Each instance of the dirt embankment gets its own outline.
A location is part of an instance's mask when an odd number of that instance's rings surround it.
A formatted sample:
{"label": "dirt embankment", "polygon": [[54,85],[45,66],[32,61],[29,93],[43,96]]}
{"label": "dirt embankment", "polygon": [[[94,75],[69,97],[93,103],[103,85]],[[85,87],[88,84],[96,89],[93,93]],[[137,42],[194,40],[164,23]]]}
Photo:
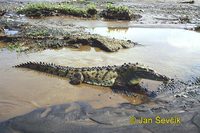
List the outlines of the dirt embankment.
{"label": "dirt embankment", "polygon": [[[124,1],[116,0],[118,1],[102,1],[91,0],[87,1],[74,1],[62,2],[43,4],[39,3],[32,3],[27,5],[27,1],[16,2],[7,2],[3,1],[2,4],[8,7],[12,7],[12,10],[20,14],[24,14],[28,16],[42,16],[65,15],[69,15],[81,17],[85,17],[88,19],[99,19],[103,18],[105,19],[126,20],[130,20],[137,24],[200,24],[200,6],[198,2],[192,3],[185,1],[161,1],[163,0],[155,1],[140,1],[136,0],[132,1],[128,0]],[[47,2],[52,2],[51,0]],[[3,5],[2,8],[3,10]]]}

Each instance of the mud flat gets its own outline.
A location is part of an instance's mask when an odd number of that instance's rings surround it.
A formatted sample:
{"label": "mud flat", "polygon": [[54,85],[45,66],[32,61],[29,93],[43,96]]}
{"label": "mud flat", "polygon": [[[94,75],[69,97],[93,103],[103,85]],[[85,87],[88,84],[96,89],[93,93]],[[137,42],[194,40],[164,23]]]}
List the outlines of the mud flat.
{"label": "mud flat", "polygon": [[[185,133],[190,132],[199,133],[199,124],[200,116],[199,111],[200,107],[198,102],[196,102],[191,99],[189,101],[183,98],[177,98],[173,101],[161,100],[154,101],[157,103],[150,106],[146,104],[136,106],[129,104],[122,104],[116,108],[110,107],[99,109],[94,109],[89,105],[85,103],[81,102],[77,102],[68,104],[52,106],[51,107],[38,109],[28,114],[11,119],[3,123],[0,123],[0,129],[2,133],[22,132],[42,132],[46,133],[51,131],[60,133],[63,132],[100,132],[148,132],[166,132],[170,131],[175,133],[180,132]],[[163,122],[159,121],[162,119],[176,119],[170,123]],[[143,124],[138,123],[145,118],[153,121],[148,122],[144,120]]]}
{"label": "mud flat", "polygon": [[[132,21],[137,24],[188,24],[186,23],[195,24],[199,24],[200,17],[199,16],[200,13],[199,8],[199,1],[198,1],[193,4],[189,4],[185,3],[183,4],[178,1],[131,1],[127,0],[122,2],[118,0],[114,2],[112,1],[109,2],[115,7],[114,10],[118,10],[118,7],[122,7],[122,11],[127,10],[131,12],[131,21]],[[98,1],[92,0],[90,1],[78,1],[72,2],[74,1],[68,1],[68,4],[70,4],[76,7],[81,8],[91,3],[96,3],[95,8],[98,11],[96,16],[95,19],[100,19],[101,17],[102,12],[106,9],[108,1]],[[8,9],[12,9],[14,13],[15,12],[17,11],[17,8],[13,8],[14,5],[16,7],[24,7],[27,3],[29,1],[1,1],[2,5],[6,5],[2,6],[2,10],[7,5]],[[114,15],[114,12],[111,12],[115,18],[116,20],[118,15]],[[58,1],[56,2],[60,2],[62,1]],[[13,7],[9,8],[10,7],[8,6]]]}
{"label": "mud flat", "polygon": [[[58,133],[67,132],[160,132],[191,132],[198,133],[200,130],[200,105],[199,50],[199,33],[194,31],[184,30],[187,29],[198,30],[200,15],[199,5],[196,1],[192,3],[185,1],[137,1],[112,1],[111,12],[106,12],[107,1],[69,1],[68,3],[80,9],[91,2],[96,2],[97,13],[92,17],[79,16],[74,18],[69,18],[72,14],[57,14],[57,17],[46,17],[46,15],[38,15],[42,18],[27,18],[24,14],[30,17],[32,12],[28,15],[22,12],[17,14],[18,7],[22,8],[26,6],[27,2],[34,2],[32,1],[20,1],[10,0],[8,1],[1,1],[0,8],[2,12],[2,16],[0,16],[0,37],[1,41],[0,45],[1,49],[0,54],[0,96],[0,132],[4,133],[27,132],[39,133],[54,132]],[[119,65],[130,62],[134,63],[139,62],[152,67],[159,72],[172,78],[168,83],[164,84],[157,82],[143,80],[141,83],[146,87],[155,91],[158,96],[153,99],[149,98],[143,99],[139,96],[127,96],[122,94],[113,92],[109,88],[96,86],[84,85],[74,86],[68,83],[67,79],[49,75],[24,69],[15,69],[12,66],[28,61],[45,62],[66,66],[77,67],[91,67],[96,66]],[[115,21],[119,15],[114,11],[119,10],[127,11],[126,7],[133,15],[131,20],[129,14],[120,21]],[[156,117],[169,118],[175,118],[177,123],[156,123]],[[141,124],[138,122],[142,118],[149,118],[151,122]],[[54,13],[41,11],[48,16],[54,16]],[[124,21],[124,19],[130,20],[132,21]],[[36,12],[41,14],[40,10]],[[105,14],[101,14],[103,10]]]}
{"label": "mud flat", "polygon": [[[6,50],[2,53],[2,64],[6,65],[1,67],[1,75],[6,75],[1,77],[2,85],[6,89],[3,89],[6,97],[2,99],[2,109],[5,109],[4,113],[2,112],[2,120],[5,120],[11,117],[24,114],[36,108],[44,107],[28,114],[11,119],[0,124],[0,128],[2,132],[13,132],[17,131],[34,132],[49,132],[50,129],[56,132],[68,131],[71,132],[75,131],[79,132],[80,128],[85,131],[95,131],[99,128],[106,132],[117,131],[130,131],[134,130],[148,132],[153,131],[162,132],[172,130],[175,132],[180,131],[184,132],[189,131],[198,132],[198,123],[199,119],[198,115],[199,107],[199,81],[186,83],[179,81],[175,81],[168,84],[168,86],[160,86],[158,90],[158,97],[145,103],[139,99],[132,97],[127,97],[113,93],[107,88],[88,86],[74,86],[67,83],[69,81],[55,77],[50,77],[41,73],[34,72],[26,70],[18,70],[11,68],[11,66],[28,61],[37,61],[54,62],[54,63],[66,66],[96,66],[117,64],[130,61],[132,54],[130,57],[124,58],[128,51],[133,54],[135,54],[134,49],[139,52],[138,57],[140,56],[139,53],[146,53],[144,52],[138,51],[146,48],[144,46],[140,46],[130,49],[122,50],[115,53],[106,53],[99,49],[93,48],[89,46],[81,46],[80,49],[72,49],[66,48],[58,50],[43,50],[38,53],[33,52],[24,57],[20,53],[12,55],[14,53]],[[138,122],[141,117],[146,117],[154,119],[157,115],[166,118],[177,116],[181,118],[182,122],[179,126],[151,124],[142,125],[138,124],[134,125],[130,125],[130,117],[132,116],[136,117]],[[141,41],[139,37],[144,38],[148,37],[139,35],[139,31],[151,34],[151,30],[155,33],[155,29],[131,29],[127,30],[101,28],[88,30],[91,32],[101,33],[109,37],[120,36],[122,40],[123,38],[122,34],[127,33],[125,37],[128,37],[128,33],[132,30],[137,30],[138,36],[134,39],[141,43],[144,45],[150,43],[156,44],[156,42],[151,36],[152,42],[140,42]],[[177,69],[170,72],[173,74],[176,72],[182,75],[184,70],[175,65]],[[18,75],[22,75],[17,84],[13,84],[14,86],[10,86],[9,82],[15,82]],[[193,31],[179,30],[183,33],[186,32],[196,36],[196,35],[200,34]],[[29,92],[33,92],[32,99],[24,97],[24,93],[29,96]],[[55,126],[49,129],[48,126],[42,123],[51,123]],[[39,124],[43,126],[33,131],[33,128]],[[19,105],[26,103],[26,108],[21,109]],[[69,101],[69,104],[50,106],[48,105],[61,104]],[[160,64],[153,66],[156,70],[160,68]],[[17,86],[19,94],[15,94],[15,86]],[[37,88],[33,87],[36,81],[38,85]],[[157,31],[161,30],[168,31],[169,29],[157,29]],[[12,112],[13,108],[20,112]],[[195,53],[192,49],[188,54]],[[198,65],[193,62],[191,67]],[[13,61],[14,57],[18,57],[16,61]],[[132,104],[143,103],[138,106]],[[148,64],[147,57],[144,63]],[[11,93],[6,93],[11,88]],[[36,97],[44,97],[40,100]],[[31,122],[31,126],[25,124]],[[169,73],[169,72],[164,71],[161,73]],[[152,62],[148,65],[156,64]],[[47,83],[52,80],[52,84]],[[73,103],[73,101],[82,101],[78,102]],[[14,97],[19,97],[23,97],[17,99]],[[166,67],[165,63],[162,68]],[[26,81],[29,76],[30,80]],[[146,86],[150,87],[151,83]],[[10,55],[6,55],[7,51]],[[62,126],[63,122],[66,126]],[[178,37],[174,40],[179,40]],[[189,67],[185,69],[192,69]],[[73,97],[70,95],[74,93]],[[13,100],[17,101],[19,102],[13,102]],[[147,48],[152,46],[146,46]],[[182,51],[184,49],[178,49]],[[198,76],[198,70],[196,73]],[[32,86],[27,89],[28,86]],[[161,45],[166,46],[166,44]]]}

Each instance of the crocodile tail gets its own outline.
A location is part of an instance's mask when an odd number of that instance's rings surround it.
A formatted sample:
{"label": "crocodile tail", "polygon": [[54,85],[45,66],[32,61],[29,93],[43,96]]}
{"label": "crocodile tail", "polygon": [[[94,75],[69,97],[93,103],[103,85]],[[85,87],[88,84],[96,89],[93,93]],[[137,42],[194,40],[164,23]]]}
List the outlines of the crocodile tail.
{"label": "crocodile tail", "polygon": [[38,62],[40,63],[36,62],[26,62],[28,63],[23,63],[15,66],[13,67],[20,68],[26,68],[38,71],[47,73],[63,77],[66,77],[69,69],[68,67],[59,66],[51,63],[50,65],[50,63]]}

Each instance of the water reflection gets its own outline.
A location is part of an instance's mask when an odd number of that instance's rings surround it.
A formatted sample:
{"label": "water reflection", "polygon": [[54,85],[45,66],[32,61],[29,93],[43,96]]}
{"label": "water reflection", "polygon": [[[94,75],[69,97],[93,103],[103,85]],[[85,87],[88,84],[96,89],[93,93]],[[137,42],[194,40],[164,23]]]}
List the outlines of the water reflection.
{"label": "water reflection", "polygon": [[101,49],[96,47],[92,47],[88,45],[83,45],[78,48],[69,48],[73,51],[83,51],[81,52],[87,51],[85,52],[93,51],[98,52],[103,51]]}
{"label": "water reflection", "polygon": [[117,32],[126,33],[128,31],[128,27],[108,27],[108,31],[109,33],[113,32]]}
{"label": "water reflection", "polygon": [[4,30],[5,34],[8,35],[14,35],[18,33],[19,32],[15,30],[5,29]]}
{"label": "water reflection", "polygon": [[192,29],[197,26],[196,25],[196,24],[158,24],[138,24],[134,21],[124,21],[106,20],[96,20],[81,19],[76,17],[68,16],[56,16],[52,17],[46,17],[42,19],[35,19],[23,18],[26,19],[30,19],[27,21],[34,24],[50,26],[54,26],[58,27],[61,26],[61,28],[65,28],[65,26],[67,26],[66,28],[69,28],[68,25],[72,25],[80,27],[92,28],[103,27],[116,27],[131,28],[129,27],[135,28],[133,27],[142,28],[165,28],[182,29]]}
{"label": "water reflection", "polygon": [[189,79],[193,76],[199,76],[200,74],[200,37],[200,33],[194,31],[190,31],[181,29],[174,29],[152,28],[129,28],[126,32],[122,32],[119,30],[114,30],[110,31],[107,27],[98,27],[93,29],[87,30],[89,32],[106,36],[113,38],[131,40],[142,44],[142,46],[126,50],[122,50],[115,54],[116,58],[121,59],[120,62],[140,62],[150,66],[162,73],[172,77],[176,76],[183,79]]}

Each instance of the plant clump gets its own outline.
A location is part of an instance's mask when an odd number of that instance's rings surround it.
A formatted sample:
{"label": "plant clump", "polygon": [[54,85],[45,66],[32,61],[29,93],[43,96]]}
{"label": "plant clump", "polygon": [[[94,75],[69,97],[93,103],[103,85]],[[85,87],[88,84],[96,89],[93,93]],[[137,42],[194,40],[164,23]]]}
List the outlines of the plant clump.
{"label": "plant clump", "polygon": [[49,35],[47,30],[42,30],[38,31],[33,31],[26,34],[30,36],[36,36],[34,37],[38,36],[36,37],[41,36],[48,36]]}
{"label": "plant clump", "polygon": [[96,14],[95,9],[97,8],[93,7],[88,7],[87,9],[74,6],[67,3],[49,3],[45,2],[47,3],[34,3],[28,4],[21,8],[17,10],[17,13],[20,14],[25,14],[26,16],[33,17],[49,16],[62,15],[70,15],[78,17],[90,17]]}
{"label": "plant clump", "polygon": [[8,43],[7,48],[9,51],[13,51],[20,52],[21,50],[21,48],[19,44],[17,43],[13,43],[15,44],[9,44]]}
{"label": "plant clump", "polygon": [[89,3],[87,10],[86,9],[87,13],[88,14],[92,16],[96,15],[97,13],[97,9],[95,4],[91,3],[90,5]]}
{"label": "plant clump", "polygon": [[124,20],[131,20],[131,12],[128,7],[124,6],[115,6],[111,4],[108,4],[105,10],[102,11],[102,15],[105,19],[109,19]]}

